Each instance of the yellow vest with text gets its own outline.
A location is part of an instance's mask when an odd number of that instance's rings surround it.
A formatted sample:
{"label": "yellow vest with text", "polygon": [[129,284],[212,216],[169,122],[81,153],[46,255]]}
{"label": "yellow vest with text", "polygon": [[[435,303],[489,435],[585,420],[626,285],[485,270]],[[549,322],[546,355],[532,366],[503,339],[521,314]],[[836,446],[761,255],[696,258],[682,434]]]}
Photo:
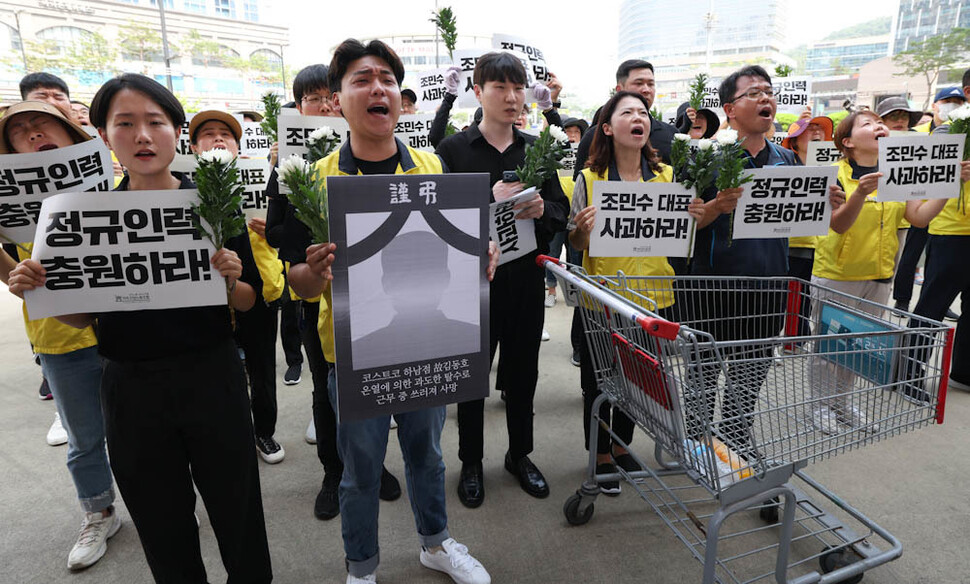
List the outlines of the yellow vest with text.
{"label": "yellow vest with text", "polygon": [[[904,202],[875,202],[876,191],[867,197],[855,222],[845,233],[839,234],[830,229],[828,235],[821,237],[816,248],[813,270],[813,275],[838,281],[858,281],[885,279],[893,277],[898,246],[897,230],[902,223],[906,206]],[[858,188],[858,180],[852,179],[852,168],[847,159],[838,162],[838,177],[848,200]]]}
{"label": "yellow vest with text", "polygon": [[285,285],[285,277],[283,273],[283,263],[279,260],[277,250],[269,245],[266,239],[247,227],[254,260],[257,266],[263,284],[262,289],[262,295],[267,304],[281,298]]}
{"label": "yellow vest with text", "polygon": [[960,197],[947,200],[943,210],[929,223],[929,233],[933,235],[970,235],[970,211],[966,208],[970,201],[970,182],[963,184]]}
{"label": "yellow vest with text", "polygon": [[[335,355],[331,289],[329,285],[320,298],[320,307],[318,321],[318,331],[324,355],[328,362],[336,362]],[[395,174],[441,174],[443,169],[440,159],[433,153],[421,151],[408,147],[408,152],[415,166],[406,172],[403,171],[399,162]],[[338,168],[340,152],[340,148],[316,163],[315,168],[323,177],[334,176],[348,176]]]}
{"label": "yellow vest with text", "polygon": [[[583,254],[583,267],[590,275],[616,275],[619,270],[629,276],[673,276],[675,272],[665,257],[590,257],[588,248]],[[659,280],[650,282],[653,289],[640,292],[655,301],[659,310],[674,304],[673,286],[671,280]],[[587,196],[587,205],[592,202],[593,182],[609,180],[606,174],[597,174],[586,167],[581,173],[585,181]],[[645,182],[673,182],[672,167],[661,164],[661,172]],[[631,295],[626,295],[630,301],[637,302],[636,298]],[[652,309],[651,305],[646,307],[648,309]]]}

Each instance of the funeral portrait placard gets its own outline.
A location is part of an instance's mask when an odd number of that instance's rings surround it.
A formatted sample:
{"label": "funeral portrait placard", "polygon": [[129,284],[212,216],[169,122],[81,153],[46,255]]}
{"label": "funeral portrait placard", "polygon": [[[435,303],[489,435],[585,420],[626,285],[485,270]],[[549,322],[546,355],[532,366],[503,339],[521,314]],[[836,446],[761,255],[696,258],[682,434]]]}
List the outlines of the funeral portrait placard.
{"label": "funeral portrait placard", "polygon": [[743,185],[743,192],[734,210],[733,239],[778,238],[824,235],[828,233],[831,211],[829,200],[829,187],[836,184],[837,170],[836,166],[809,167],[805,166],[778,166],[750,170],[753,180]]}
{"label": "funeral portrait placard", "polygon": [[0,235],[10,241],[21,243],[33,241],[38,218],[43,200],[57,193],[91,190],[107,191],[112,184],[113,172],[109,150],[99,137],[81,143],[58,149],[24,154],[7,154],[0,156]]}
{"label": "funeral portrait placard", "polygon": [[46,270],[46,285],[24,294],[30,320],[73,313],[92,313],[227,304],[225,280],[211,265],[210,260],[215,251],[211,243],[200,236],[192,224],[190,205],[198,201],[197,190],[162,190],[101,193],[64,193],[46,199],[41,209],[32,255]]}
{"label": "funeral portrait placard", "polygon": [[694,230],[694,222],[686,210],[694,196],[693,190],[676,183],[646,182],[594,181],[591,202],[596,209],[593,231],[590,236],[589,255],[595,257],[690,257],[689,249]]}
{"label": "funeral portrait placard", "polygon": [[959,197],[961,191],[960,162],[963,156],[964,135],[935,134],[922,137],[889,137],[879,139],[879,170],[883,176],[879,179],[876,196],[876,201],[904,201],[928,199],[946,199]]}
{"label": "funeral portrait placard", "polygon": [[381,175],[328,177],[331,240],[337,245],[331,285],[337,380],[337,411],[340,422],[392,414],[487,397],[489,364],[487,255],[488,236],[486,203],[490,189],[487,174],[455,174],[447,175]]}
{"label": "funeral portrait placard", "polygon": [[525,190],[510,198],[489,204],[489,211],[490,238],[498,245],[500,251],[499,266],[529,254],[537,249],[535,230],[535,221],[531,219],[516,219],[519,212],[514,207],[537,196],[535,187]]}

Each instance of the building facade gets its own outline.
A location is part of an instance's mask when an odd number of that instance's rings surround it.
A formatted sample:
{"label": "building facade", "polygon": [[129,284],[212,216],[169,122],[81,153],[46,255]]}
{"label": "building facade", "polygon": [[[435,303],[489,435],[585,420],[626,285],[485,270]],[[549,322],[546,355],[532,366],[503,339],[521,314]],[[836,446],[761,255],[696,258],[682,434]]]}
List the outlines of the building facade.
{"label": "building facade", "polygon": [[817,42],[810,45],[807,50],[806,65],[806,74],[816,77],[849,74],[857,71],[864,64],[889,55],[889,50],[891,39],[890,35],[885,35]]}
{"label": "building facade", "polygon": [[18,83],[25,71],[45,70],[59,75],[67,81],[72,91],[72,98],[87,101],[104,81],[121,72],[142,73],[170,86],[187,106],[251,107],[259,101],[259,96],[268,91],[284,92],[284,51],[289,42],[288,28],[271,22],[272,4],[271,0],[164,0],[166,28],[169,46],[170,68],[165,67],[159,8],[155,0],[21,0],[14,2],[0,0],[0,98],[5,103],[20,100]]}
{"label": "building facade", "polygon": [[957,27],[970,27],[970,0],[899,0],[899,7],[894,21],[892,55],[908,50],[913,43],[920,42],[931,36],[944,34]]}

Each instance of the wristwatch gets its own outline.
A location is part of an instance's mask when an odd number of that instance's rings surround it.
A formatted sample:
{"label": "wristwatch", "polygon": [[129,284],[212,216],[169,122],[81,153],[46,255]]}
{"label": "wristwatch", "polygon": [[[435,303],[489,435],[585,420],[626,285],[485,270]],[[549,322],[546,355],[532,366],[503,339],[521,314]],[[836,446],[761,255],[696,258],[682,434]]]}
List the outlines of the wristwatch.
{"label": "wristwatch", "polygon": [[552,107],[558,109],[560,108],[562,104],[561,101],[555,101],[553,102],[552,103]]}

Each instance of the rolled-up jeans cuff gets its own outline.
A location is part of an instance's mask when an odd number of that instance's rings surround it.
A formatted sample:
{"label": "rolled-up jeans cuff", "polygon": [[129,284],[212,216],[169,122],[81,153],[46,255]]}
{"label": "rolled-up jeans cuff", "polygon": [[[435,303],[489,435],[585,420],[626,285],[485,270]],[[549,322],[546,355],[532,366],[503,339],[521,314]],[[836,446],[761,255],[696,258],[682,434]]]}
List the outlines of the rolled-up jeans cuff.
{"label": "rolled-up jeans cuff", "polygon": [[79,499],[82,510],[88,513],[95,513],[103,511],[113,504],[115,497],[113,486],[105,491],[93,497]]}
{"label": "rolled-up jeans cuff", "polygon": [[442,542],[450,538],[450,537],[447,527],[437,534],[429,535],[418,534],[422,546],[427,549],[435,547],[441,546]]}
{"label": "rolled-up jeans cuff", "polygon": [[347,569],[350,574],[357,578],[362,578],[368,575],[375,573],[380,561],[380,555],[379,550],[373,556],[365,560],[359,561],[347,560]]}

